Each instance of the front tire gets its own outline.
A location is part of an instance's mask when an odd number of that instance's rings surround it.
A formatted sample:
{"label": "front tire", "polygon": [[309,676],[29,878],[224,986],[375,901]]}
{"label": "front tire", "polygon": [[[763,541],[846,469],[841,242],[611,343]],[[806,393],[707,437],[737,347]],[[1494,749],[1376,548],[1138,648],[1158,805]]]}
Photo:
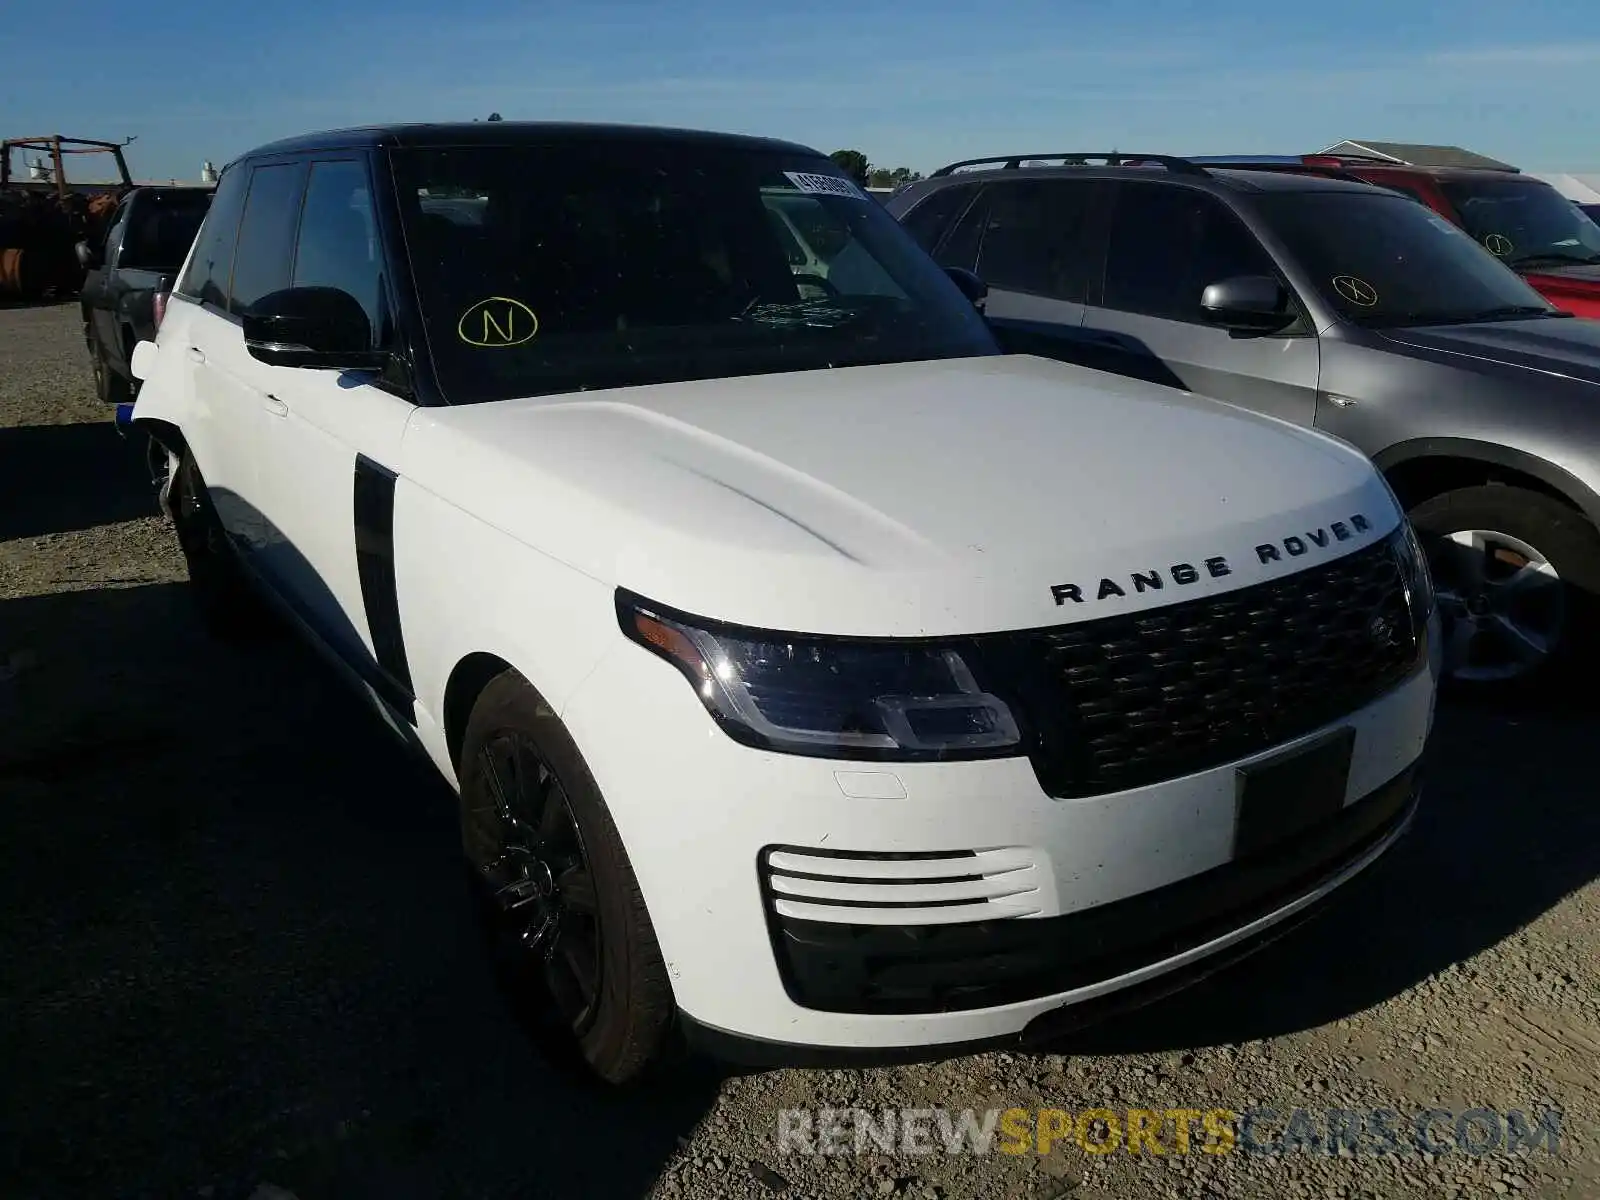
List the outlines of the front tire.
{"label": "front tire", "polygon": [[507,671],[490,682],[474,705],[464,737],[460,765],[462,839],[475,893],[501,976],[517,1005],[526,1006],[542,1019],[557,1045],[576,1051],[592,1073],[612,1085],[634,1082],[665,1058],[673,1044],[674,1000],[653,927],[619,833],[581,754],[552,709],[518,673]]}
{"label": "front tire", "polygon": [[1594,658],[1600,614],[1600,533],[1578,512],[1545,494],[1507,485],[1484,485],[1453,490],[1422,502],[1409,515],[1426,549],[1438,596],[1445,637],[1444,681],[1458,692],[1512,696],[1531,695],[1569,684]]}

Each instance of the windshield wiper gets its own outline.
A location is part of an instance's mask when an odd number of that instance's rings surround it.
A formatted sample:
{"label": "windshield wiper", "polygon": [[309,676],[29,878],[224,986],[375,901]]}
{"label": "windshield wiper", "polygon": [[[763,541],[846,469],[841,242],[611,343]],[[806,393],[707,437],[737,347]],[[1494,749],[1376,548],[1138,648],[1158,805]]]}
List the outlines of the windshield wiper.
{"label": "windshield wiper", "polygon": [[1432,323],[1443,324],[1455,324],[1488,322],[1518,318],[1538,317],[1542,318],[1569,317],[1573,314],[1541,305],[1523,304],[1513,304],[1482,310],[1474,313],[1462,314],[1440,320]]}
{"label": "windshield wiper", "polygon": [[1542,305],[1524,304],[1514,304],[1484,310],[1472,316],[1471,320],[1487,321],[1521,316],[1568,317],[1573,314]]}
{"label": "windshield wiper", "polygon": [[1412,310],[1369,317],[1363,322],[1381,328],[1410,328],[1487,322],[1520,318],[1534,318],[1568,317],[1572,314],[1544,306],[1527,304],[1501,306],[1473,312],[1447,312]]}
{"label": "windshield wiper", "polygon": [[1592,255],[1580,256],[1551,253],[1525,255],[1507,261],[1513,267],[1551,266],[1577,266],[1600,265],[1600,255]]}

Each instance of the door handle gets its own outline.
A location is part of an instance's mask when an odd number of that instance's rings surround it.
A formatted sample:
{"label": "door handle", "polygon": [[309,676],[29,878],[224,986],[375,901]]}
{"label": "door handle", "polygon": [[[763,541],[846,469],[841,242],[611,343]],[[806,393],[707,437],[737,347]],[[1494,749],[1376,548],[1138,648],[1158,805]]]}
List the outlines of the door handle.
{"label": "door handle", "polygon": [[198,363],[203,363],[207,360],[204,352],[197,347],[191,346],[187,348],[187,357],[192,361]]}
{"label": "door handle", "polygon": [[288,416],[289,408],[286,402],[272,395],[267,393],[264,405],[267,411],[274,416],[283,417]]}

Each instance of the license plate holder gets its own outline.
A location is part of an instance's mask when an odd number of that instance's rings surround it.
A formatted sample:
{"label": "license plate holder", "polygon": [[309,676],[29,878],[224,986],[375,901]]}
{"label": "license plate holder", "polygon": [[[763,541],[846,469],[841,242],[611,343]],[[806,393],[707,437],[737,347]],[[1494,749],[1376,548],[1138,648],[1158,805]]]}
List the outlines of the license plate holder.
{"label": "license plate holder", "polygon": [[1336,815],[1343,808],[1355,743],[1355,729],[1343,726],[1306,745],[1236,770],[1236,800],[1232,855],[1236,860],[1259,853],[1285,838]]}

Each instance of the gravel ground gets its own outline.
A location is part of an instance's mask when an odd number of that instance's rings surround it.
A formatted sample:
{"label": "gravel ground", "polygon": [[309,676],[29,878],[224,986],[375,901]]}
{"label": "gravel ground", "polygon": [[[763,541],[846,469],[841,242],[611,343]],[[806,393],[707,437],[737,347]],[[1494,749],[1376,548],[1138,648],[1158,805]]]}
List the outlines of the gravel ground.
{"label": "gravel ground", "polygon": [[[1435,737],[1428,797],[1412,836],[1320,919],[1208,983],[1039,1055],[993,1054],[886,1070],[738,1073],[700,1063],[640,1094],[612,1095],[572,1079],[544,1058],[498,998],[463,902],[449,793],[295,645],[221,648],[194,631],[174,541],[155,511],[139,455],[95,402],[72,306],[0,310],[0,842],[7,866],[0,884],[1,1195],[24,1197],[739,1197],[1436,1197],[1600,1195],[1600,963],[1600,810],[1592,780],[1594,712],[1509,715],[1445,707]],[[1258,1138],[1280,1134],[1290,1109],[1358,1109],[1426,1110],[1560,1110],[1560,1149],[1464,1154],[1445,1123],[1446,1153],[1400,1154],[1088,1153],[1071,1138],[1046,1154],[872,1152],[831,1156],[779,1151],[779,1111],[787,1109],[1222,1109],[1277,1108]]]}

